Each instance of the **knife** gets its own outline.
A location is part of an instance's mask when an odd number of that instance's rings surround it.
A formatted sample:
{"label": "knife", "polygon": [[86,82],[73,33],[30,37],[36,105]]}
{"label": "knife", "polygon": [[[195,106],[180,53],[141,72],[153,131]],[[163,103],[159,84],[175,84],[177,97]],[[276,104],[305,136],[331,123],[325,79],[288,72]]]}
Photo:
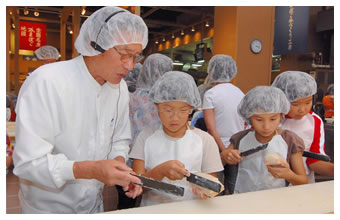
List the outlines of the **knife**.
{"label": "knife", "polygon": [[177,196],[183,196],[184,194],[184,188],[182,187],[167,183],[156,180],[142,176],[130,173],[130,174],[139,178],[142,182],[141,184],[137,183],[132,183],[138,185],[150,189],[160,190],[158,191],[164,191],[164,192],[173,194]]}
{"label": "knife", "polygon": [[255,148],[248,150],[245,151],[240,153],[240,156],[243,157],[248,156],[262,150],[266,149],[268,147],[268,143],[261,145]]}
{"label": "knife", "polygon": [[219,193],[221,189],[221,185],[215,182],[200,176],[190,173],[190,176],[186,176],[185,174],[187,181],[188,181],[199,186],[203,187],[208,189]]}
{"label": "knife", "polygon": [[301,156],[310,158],[323,161],[329,162],[332,160],[326,155],[324,155],[320,154],[307,151],[303,151],[303,155]]}

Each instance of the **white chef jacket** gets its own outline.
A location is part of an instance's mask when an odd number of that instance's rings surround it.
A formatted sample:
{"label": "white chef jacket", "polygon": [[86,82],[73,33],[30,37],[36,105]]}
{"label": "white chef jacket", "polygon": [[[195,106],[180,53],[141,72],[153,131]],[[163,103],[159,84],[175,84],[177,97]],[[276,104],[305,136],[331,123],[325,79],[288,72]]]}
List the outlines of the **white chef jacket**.
{"label": "white chef jacket", "polygon": [[101,86],[88,71],[81,55],[71,60],[59,62],[41,66],[27,79],[21,88],[16,107],[17,116],[16,121],[16,147],[13,157],[15,167],[13,173],[21,178],[19,196],[23,212],[54,213],[85,213],[101,211],[102,200],[101,195],[103,184],[97,180],[75,179],[73,172],[73,163],[77,161],[110,159],[120,156],[127,157],[131,136],[128,105],[129,101],[129,95],[126,83],[122,80],[120,84],[114,85],[107,82]]}

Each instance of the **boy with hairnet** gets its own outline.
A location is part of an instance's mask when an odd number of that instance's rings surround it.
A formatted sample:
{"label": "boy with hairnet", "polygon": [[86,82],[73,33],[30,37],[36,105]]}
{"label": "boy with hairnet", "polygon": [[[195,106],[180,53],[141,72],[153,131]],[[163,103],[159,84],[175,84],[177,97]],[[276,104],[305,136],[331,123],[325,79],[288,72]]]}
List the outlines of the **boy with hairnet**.
{"label": "boy with hairnet", "polygon": [[[290,109],[283,122],[281,128],[293,131],[300,137],[303,139],[307,151],[320,154],[326,155],[325,150],[325,140],[324,125],[322,120],[318,115],[311,111],[313,96],[317,90],[317,85],[315,79],[305,72],[293,71],[287,71],[278,75],[271,85],[282,90],[285,94],[290,103]],[[334,164],[309,158],[304,158],[304,162],[309,183],[315,182],[314,172],[327,176],[334,176]]]}
{"label": "boy with hairnet", "polygon": [[132,142],[131,140],[132,147],[134,143],[136,138],[142,129],[148,126],[161,125],[158,114],[156,106],[149,99],[149,92],[152,87],[157,80],[165,73],[172,70],[173,62],[170,58],[165,55],[157,53],[155,53],[148,56],[144,62],[142,70],[137,79],[136,86],[136,91],[130,95],[130,99],[129,103],[130,113],[129,113],[131,124]]}
{"label": "boy with hairnet", "polygon": [[149,97],[152,102],[156,104],[162,124],[158,126],[146,128],[138,136],[130,154],[130,158],[133,158],[133,169],[137,174],[181,186],[185,188],[184,197],[179,197],[152,190],[143,192],[141,205],[144,206],[183,200],[188,200],[198,198],[207,198],[208,196],[196,187],[191,187],[188,182],[184,179],[184,175],[190,176],[190,173],[207,173],[216,177],[216,172],[223,170],[223,167],[219,155],[218,149],[214,140],[209,134],[199,129],[190,127],[187,124],[189,115],[193,108],[200,106],[201,102],[197,87],[192,76],[186,73],[177,71],[172,71],[166,73],[155,83],[150,92]]}
{"label": "boy with hairnet", "polygon": [[[225,185],[228,189],[229,193],[241,193],[269,189],[287,186],[288,184],[297,185],[308,183],[302,159],[302,153],[304,149],[304,143],[296,134],[288,130],[282,130],[278,128],[280,123],[284,116],[289,110],[289,103],[283,92],[276,88],[268,86],[259,86],[250,90],[241,101],[237,108],[239,113],[248,123],[252,125],[252,128],[234,134],[230,139],[231,144],[221,153],[222,162],[227,165],[225,168]],[[248,150],[253,153],[242,154]]]}

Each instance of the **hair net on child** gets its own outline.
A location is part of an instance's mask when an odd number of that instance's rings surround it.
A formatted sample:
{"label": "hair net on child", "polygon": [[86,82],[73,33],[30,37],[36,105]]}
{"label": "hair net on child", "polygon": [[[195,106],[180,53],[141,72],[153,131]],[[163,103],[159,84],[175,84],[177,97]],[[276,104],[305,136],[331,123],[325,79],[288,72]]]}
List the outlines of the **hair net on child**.
{"label": "hair net on child", "polygon": [[222,82],[229,82],[236,76],[237,72],[237,68],[236,63],[231,56],[220,54],[221,55],[217,55],[213,56],[209,62],[208,67],[208,79],[209,83]]}
{"label": "hair net on child", "polygon": [[45,46],[43,46],[35,50],[34,52],[38,59],[41,60],[54,59],[58,60],[60,55],[58,50],[55,47],[47,45]]}
{"label": "hair net on child", "polygon": [[334,84],[330,84],[327,89],[327,92],[325,93],[329,94],[334,95]]}
{"label": "hair net on child", "polygon": [[129,92],[134,92],[136,89],[136,82],[138,77],[142,70],[143,65],[139,63],[137,63],[132,70],[128,72],[128,73],[124,78],[127,84]]}
{"label": "hair net on child", "polygon": [[212,88],[213,86],[209,84],[202,84],[198,86],[198,90],[200,95],[201,101],[203,104],[203,100],[205,92]]}
{"label": "hair net on child", "polygon": [[173,66],[173,61],[167,56],[162,54],[156,53],[147,57],[143,64],[143,68],[141,73],[138,77],[137,79],[136,88],[142,88],[148,90],[152,89],[151,88],[158,79],[161,76],[165,73],[172,70]]}
{"label": "hair net on child", "polygon": [[155,103],[160,103],[170,101],[182,101],[187,103],[191,106],[195,108],[201,106],[201,101],[199,93],[193,77],[186,73],[178,71],[171,71],[166,73],[158,79],[151,89],[149,95],[149,100]]}
{"label": "hair net on child", "polygon": [[148,29],[142,18],[122,8],[111,6],[104,7],[96,11],[89,17],[85,21],[81,27],[80,32],[75,43],[75,47],[80,54],[84,56],[94,56],[100,54],[101,50],[107,50],[117,45],[136,44],[141,44],[143,49],[146,47],[148,40]]}
{"label": "hair net on child", "polygon": [[293,102],[299,99],[311,96],[315,94],[317,90],[317,85],[315,79],[307,73],[298,71],[287,71],[278,75],[275,79],[272,84],[272,86],[276,87],[282,90],[285,94],[290,102]]}
{"label": "hair net on child", "polygon": [[249,91],[243,98],[239,104],[237,108],[238,112],[247,123],[250,124],[250,120],[249,119],[252,115],[256,114],[271,113],[279,113],[288,114],[290,107],[290,103],[284,93],[280,89],[270,86],[257,86]]}

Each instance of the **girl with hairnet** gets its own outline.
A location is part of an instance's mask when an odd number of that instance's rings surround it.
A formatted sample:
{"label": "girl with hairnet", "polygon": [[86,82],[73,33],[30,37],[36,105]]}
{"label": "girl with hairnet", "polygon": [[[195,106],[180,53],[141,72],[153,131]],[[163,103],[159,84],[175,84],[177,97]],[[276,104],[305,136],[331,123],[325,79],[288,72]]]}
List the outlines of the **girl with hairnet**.
{"label": "girl with hairnet", "polygon": [[149,92],[151,88],[158,79],[160,77],[165,73],[172,70],[173,62],[170,58],[163,54],[155,53],[147,57],[143,64],[142,71],[139,75],[137,79],[136,86],[136,91],[130,95],[130,100],[129,105],[130,111],[129,118],[130,116],[132,139],[131,144],[133,145],[137,136],[144,127],[157,125],[161,125],[158,114],[156,106],[149,100]]}
{"label": "girl with hairnet", "polygon": [[145,128],[138,136],[130,154],[130,158],[133,158],[133,170],[138,174],[151,178],[178,185],[185,188],[184,197],[179,197],[152,190],[143,192],[141,205],[144,206],[181,200],[187,200],[199,198],[207,198],[208,196],[196,187],[191,187],[188,182],[184,179],[184,175],[188,176],[192,173],[207,173],[216,177],[216,172],[223,170],[223,167],[219,155],[218,149],[214,140],[209,134],[199,129],[188,126],[188,119],[192,109],[200,106],[201,102],[199,92],[192,76],[186,73],[177,71],[172,71],[166,73],[155,83],[150,92],[149,97],[152,102],[156,104],[160,119],[162,123],[161,125]]}
{"label": "girl with hairnet", "polygon": [[[276,88],[268,86],[258,86],[248,92],[237,107],[238,112],[248,123],[252,125],[252,128],[234,134],[230,139],[231,144],[221,154],[222,162],[227,165],[225,168],[225,185],[228,189],[229,193],[241,193],[269,189],[287,186],[288,184],[297,185],[308,183],[302,159],[302,153],[304,149],[304,141],[291,131],[278,129],[280,123],[284,116],[289,110],[289,103],[283,92]],[[246,154],[247,151],[252,153]]]}
{"label": "girl with hairnet", "polygon": [[[325,150],[325,140],[324,125],[322,120],[318,115],[311,111],[313,96],[317,90],[317,85],[315,79],[305,72],[293,71],[287,71],[278,75],[271,85],[282,90],[285,94],[290,103],[290,109],[283,122],[281,128],[293,131],[300,137],[303,139],[307,151],[326,155]],[[334,164],[329,162],[321,161],[309,158],[304,158],[304,163],[309,182],[311,183],[315,182],[314,172],[327,176],[334,176]]]}
{"label": "girl with hairnet", "polygon": [[204,118],[208,131],[214,138],[221,153],[228,145],[230,137],[235,133],[244,129],[245,127],[245,123],[241,117],[237,113],[237,106],[245,94],[240,89],[229,82],[237,75],[237,68],[236,63],[231,56],[220,54],[222,55],[216,55],[209,60],[208,69],[208,74],[207,79],[214,87],[210,89],[205,93],[202,107],[204,114]]}
{"label": "girl with hairnet", "polygon": [[128,72],[128,73],[124,78],[128,87],[129,92],[131,93],[135,92],[136,88],[136,84],[138,77],[142,70],[143,65],[139,63],[137,63],[132,70]]}

